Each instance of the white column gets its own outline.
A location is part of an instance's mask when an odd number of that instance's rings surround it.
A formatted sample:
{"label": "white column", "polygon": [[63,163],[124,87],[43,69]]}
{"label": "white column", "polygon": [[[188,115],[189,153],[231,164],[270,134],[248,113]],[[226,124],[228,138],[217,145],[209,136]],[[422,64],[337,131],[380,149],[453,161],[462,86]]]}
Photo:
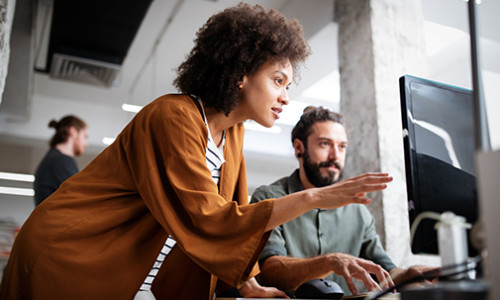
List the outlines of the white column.
{"label": "white column", "polygon": [[4,90],[8,67],[10,55],[10,39],[15,8],[16,0],[0,0],[0,105],[2,101],[2,95]]}
{"label": "white column", "polygon": [[349,144],[346,166],[346,176],[351,176],[371,171],[389,172],[395,179],[384,192],[373,194],[374,202],[369,207],[376,220],[377,230],[389,255],[397,265],[402,267],[419,262],[410,254],[409,231],[400,103],[398,78],[405,74],[425,77],[428,68],[424,42],[423,23],[423,14],[420,0],[336,0],[335,11],[335,19],[339,24],[339,60],[341,95],[340,111],[345,117],[348,132]]}

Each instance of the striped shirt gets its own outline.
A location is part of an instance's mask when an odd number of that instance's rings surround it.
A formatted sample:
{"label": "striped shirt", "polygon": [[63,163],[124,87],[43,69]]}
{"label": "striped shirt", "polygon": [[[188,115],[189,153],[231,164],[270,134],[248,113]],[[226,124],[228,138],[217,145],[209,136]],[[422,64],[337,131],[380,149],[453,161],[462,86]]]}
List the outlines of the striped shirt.
{"label": "striped shirt", "polygon": [[[208,141],[206,153],[206,164],[212,175],[212,179],[218,186],[222,165],[225,161],[223,154],[223,150],[225,142],[225,132],[224,130],[222,141],[218,147],[213,140],[207,121],[202,102],[199,98],[195,97],[200,104],[203,114],[204,121],[208,130]],[[145,291],[150,290],[153,281],[166,257],[176,244],[176,241],[169,235],[152,268],[140,288],[140,290]]]}

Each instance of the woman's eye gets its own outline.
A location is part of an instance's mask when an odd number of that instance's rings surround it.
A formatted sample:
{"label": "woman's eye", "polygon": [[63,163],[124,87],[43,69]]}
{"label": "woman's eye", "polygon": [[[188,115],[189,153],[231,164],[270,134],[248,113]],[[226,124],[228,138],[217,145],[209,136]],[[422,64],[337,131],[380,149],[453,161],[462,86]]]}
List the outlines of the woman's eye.
{"label": "woman's eye", "polygon": [[283,81],[284,80],[280,78],[276,78],[275,81],[277,84],[281,85]]}

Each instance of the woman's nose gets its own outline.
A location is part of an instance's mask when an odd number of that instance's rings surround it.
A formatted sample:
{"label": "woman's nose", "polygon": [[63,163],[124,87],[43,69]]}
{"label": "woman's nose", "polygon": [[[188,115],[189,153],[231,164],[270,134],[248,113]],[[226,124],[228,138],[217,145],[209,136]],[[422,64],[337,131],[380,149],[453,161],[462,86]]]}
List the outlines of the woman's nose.
{"label": "woman's nose", "polygon": [[279,102],[283,105],[287,105],[289,104],[288,95],[287,91],[286,90],[280,95]]}

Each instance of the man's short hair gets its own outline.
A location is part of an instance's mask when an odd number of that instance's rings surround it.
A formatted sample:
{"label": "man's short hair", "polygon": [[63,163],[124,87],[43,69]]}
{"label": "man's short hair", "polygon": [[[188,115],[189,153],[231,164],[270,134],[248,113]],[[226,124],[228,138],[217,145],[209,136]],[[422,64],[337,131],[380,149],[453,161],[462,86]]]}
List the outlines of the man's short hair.
{"label": "man's short hair", "polygon": [[343,116],[340,114],[323,107],[307,106],[303,111],[303,113],[300,119],[294,127],[292,131],[291,140],[293,145],[294,139],[299,139],[307,148],[307,138],[311,132],[311,128],[315,123],[319,122],[332,121],[343,125]]}
{"label": "man's short hair", "polygon": [[73,115],[68,115],[61,118],[58,122],[54,119],[49,122],[48,127],[56,129],[56,133],[54,134],[49,142],[50,147],[55,147],[57,144],[64,143],[68,140],[70,127],[74,127],[78,131],[83,130],[81,129],[87,128],[87,124],[80,118]]}

